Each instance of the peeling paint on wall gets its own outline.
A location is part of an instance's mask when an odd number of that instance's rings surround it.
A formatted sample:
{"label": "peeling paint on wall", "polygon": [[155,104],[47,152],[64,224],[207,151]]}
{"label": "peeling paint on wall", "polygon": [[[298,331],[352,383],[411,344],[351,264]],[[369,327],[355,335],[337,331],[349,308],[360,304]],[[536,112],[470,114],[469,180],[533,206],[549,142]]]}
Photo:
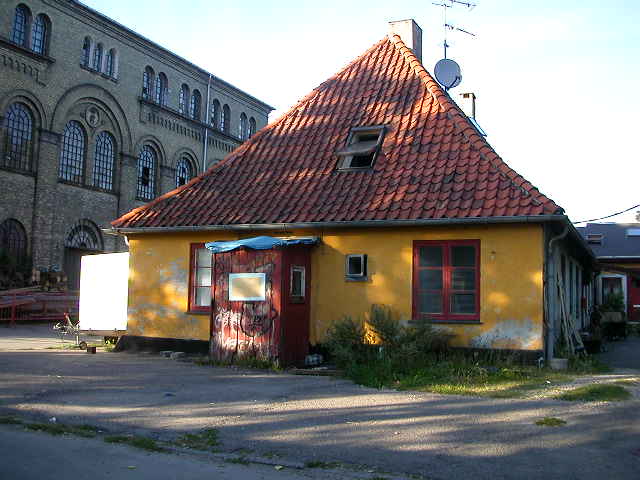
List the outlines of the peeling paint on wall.
{"label": "peeling paint on wall", "polygon": [[542,336],[541,326],[528,319],[521,320],[503,320],[499,322],[491,329],[471,338],[470,342],[470,346],[476,348],[520,349],[533,350],[542,348],[541,340]]}
{"label": "peeling paint on wall", "polygon": [[[420,240],[478,239],[481,247],[480,302],[480,324],[439,324],[437,328],[452,335],[451,346],[467,347],[542,350],[543,310],[543,234],[539,224],[455,227],[439,227],[380,229],[343,229],[319,231],[308,230],[292,231],[291,235],[305,236],[322,234],[322,243],[312,254],[311,306],[310,343],[323,342],[327,330],[332,323],[343,317],[366,318],[372,304],[388,305],[401,318],[410,319],[412,314],[412,241]],[[143,235],[130,237],[131,252],[129,322],[130,331],[143,331],[144,335],[209,340],[209,316],[188,313],[188,278],[190,243],[238,238],[233,232],[190,232],[182,234]],[[350,282],[345,279],[344,270],[345,255],[349,253],[367,253],[373,275],[365,282]],[[281,231],[264,234],[282,235]]]}

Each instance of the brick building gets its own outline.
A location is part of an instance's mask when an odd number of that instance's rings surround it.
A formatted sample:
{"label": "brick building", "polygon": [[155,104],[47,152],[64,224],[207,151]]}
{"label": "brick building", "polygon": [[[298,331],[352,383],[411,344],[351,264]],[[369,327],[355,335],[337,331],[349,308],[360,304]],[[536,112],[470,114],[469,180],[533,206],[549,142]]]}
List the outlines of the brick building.
{"label": "brick building", "polygon": [[77,1],[69,0],[10,0],[0,3],[0,212],[0,249],[12,259],[27,258],[39,269],[57,265],[69,273],[71,283],[76,284],[80,256],[87,252],[124,250],[126,246],[115,236],[103,235],[101,228],[108,227],[111,220],[159,195],[185,183],[222,158],[267,123],[270,106]]}

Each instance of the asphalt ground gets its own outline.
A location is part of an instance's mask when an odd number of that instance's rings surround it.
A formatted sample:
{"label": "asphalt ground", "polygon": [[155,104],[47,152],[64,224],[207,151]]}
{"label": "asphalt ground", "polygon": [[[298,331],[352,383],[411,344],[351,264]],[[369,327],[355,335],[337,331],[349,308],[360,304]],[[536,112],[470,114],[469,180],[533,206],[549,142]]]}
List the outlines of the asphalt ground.
{"label": "asphalt ground", "polygon": [[[495,399],[367,389],[339,379],[290,375],[238,369],[204,367],[151,355],[118,353],[87,354],[79,351],[47,350],[39,339],[37,348],[17,343],[15,337],[0,327],[0,413],[42,420],[55,416],[58,422],[96,425],[112,433],[125,432],[145,435],[168,441],[183,433],[217,427],[225,452],[248,452],[295,462],[342,462],[399,473],[420,474],[433,479],[465,478],[484,479],[640,479],[640,401],[635,399],[623,402],[571,403],[546,399]],[[561,427],[539,427],[533,422],[545,417],[559,417],[568,423]]]}
{"label": "asphalt ground", "polygon": [[[274,465],[232,463],[234,456],[227,459],[187,453],[163,453],[149,452],[124,445],[105,443],[100,439],[89,439],[70,436],[60,436],[52,437],[43,433],[24,431],[17,427],[2,426],[0,430],[0,451],[3,459],[0,463],[0,478],[21,480],[63,479],[88,480],[152,479],[157,480],[174,480],[212,478],[219,480],[335,480],[345,479],[345,473],[333,470],[297,469]],[[364,478],[360,475],[356,477],[347,474],[351,479]]]}

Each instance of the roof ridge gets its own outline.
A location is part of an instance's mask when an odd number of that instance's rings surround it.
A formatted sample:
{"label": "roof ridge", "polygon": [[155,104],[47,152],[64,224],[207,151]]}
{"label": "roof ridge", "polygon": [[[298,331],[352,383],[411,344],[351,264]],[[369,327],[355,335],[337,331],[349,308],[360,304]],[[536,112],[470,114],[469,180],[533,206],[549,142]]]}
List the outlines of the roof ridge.
{"label": "roof ridge", "polygon": [[110,223],[112,226],[125,221],[137,214],[149,209],[161,202],[177,195],[188,186],[199,182],[205,178],[210,176],[232,161],[250,147],[256,140],[270,132],[297,113],[302,104],[310,101],[319,94],[326,85],[332,82],[373,50],[377,48],[383,43],[387,41],[386,37],[374,44],[363,53],[350,62],[299,100],[290,108],[278,118],[258,131],[250,138],[255,139],[251,142],[246,141],[220,161],[211,166],[208,170],[199,175],[186,184],[157,197],[149,202],[128,212]]}
{"label": "roof ridge", "polygon": [[[418,76],[424,83],[427,89],[445,112],[454,125],[471,145],[478,151],[481,156],[490,162],[493,167],[497,169],[500,175],[506,177],[516,189],[522,191],[537,202],[544,203],[539,197],[551,203],[555,206],[554,212],[558,209],[564,210],[557,205],[555,201],[543,194],[532,184],[508,165],[506,161],[500,157],[490,144],[480,135],[454,100],[441,87],[421,63],[415,54],[404,42],[398,34],[388,36],[390,42],[400,51]],[[487,156],[482,149],[488,149],[491,155]],[[530,190],[536,191],[533,194]]]}

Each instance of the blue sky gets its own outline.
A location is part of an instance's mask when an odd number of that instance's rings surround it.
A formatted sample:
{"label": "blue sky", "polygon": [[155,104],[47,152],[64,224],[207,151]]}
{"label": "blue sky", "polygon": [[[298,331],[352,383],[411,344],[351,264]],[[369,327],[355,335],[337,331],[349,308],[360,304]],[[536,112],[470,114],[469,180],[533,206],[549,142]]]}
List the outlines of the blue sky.
{"label": "blue sky", "polygon": [[[468,90],[477,94],[477,121],[489,135],[487,139],[508,164],[566,209],[573,221],[599,217],[639,203],[640,157],[638,146],[640,135],[640,27],[640,2],[632,0],[582,1],[533,0],[523,1],[478,0],[471,12],[461,6],[449,10],[449,21],[478,35],[474,38],[458,33],[449,34],[449,56],[462,65],[462,85],[450,91],[453,97]],[[413,17],[423,29],[423,63],[429,72],[442,54],[442,9],[425,0],[322,1],[286,0],[229,2],[198,0],[83,0],[87,4],[275,107],[274,118],[385,35],[388,21]],[[612,220],[630,221],[634,212]]]}

